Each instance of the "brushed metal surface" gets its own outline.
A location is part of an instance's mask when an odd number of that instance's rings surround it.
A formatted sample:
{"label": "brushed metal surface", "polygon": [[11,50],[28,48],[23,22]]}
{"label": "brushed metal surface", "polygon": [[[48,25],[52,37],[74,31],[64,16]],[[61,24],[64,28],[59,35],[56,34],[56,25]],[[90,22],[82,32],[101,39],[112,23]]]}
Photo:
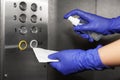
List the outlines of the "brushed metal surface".
{"label": "brushed metal surface", "polygon": [[[47,48],[47,37],[48,31],[47,33],[48,19],[48,0],[35,0],[31,1],[29,0],[1,0],[1,19],[1,24],[0,31],[1,29],[0,40],[0,46],[1,53],[0,51],[1,57],[1,73],[3,75],[0,80],[47,80],[47,71],[46,64],[39,64],[32,50],[29,45],[30,41],[35,40],[37,40],[39,44],[38,47]],[[22,40],[26,40],[28,44],[28,46],[26,50],[24,51],[20,51],[18,48],[18,42]],[[23,26],[27,27],[22,30],[27,29],[27,33],[23,34],[22,35],[19,31],[21,26]],[[27,5],[25,10],[22,10],[19,5],[21,2],[25,2]],[[37,4],[37,11],[33,11],[31,10],[31,6],[33,3]],[[35,26],[38,28],[38,32],[37,33],[33,33],[32,34],[31,29],[34,25]],[[32,15],[36,15],[37,16],[37,20],[34,24],[34,22],[31,22],[31,17]],[[20,19],[20,15],[22,14],[26,15],[26,19],[23,15]],[[5,12],[6,13],[2,13],[4,10]],[[4,5],[3,1],[6,3]],[[33,19],[34,21],[34,16]],[[4,68],[3,66],[4,64]]]}

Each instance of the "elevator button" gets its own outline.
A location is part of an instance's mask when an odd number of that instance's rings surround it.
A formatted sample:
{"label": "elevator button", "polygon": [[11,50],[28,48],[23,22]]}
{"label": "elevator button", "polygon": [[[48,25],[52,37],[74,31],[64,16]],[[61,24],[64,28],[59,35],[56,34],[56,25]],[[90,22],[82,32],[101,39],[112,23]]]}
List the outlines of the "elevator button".
{"label": "elevator button", "polygon": [[35,12],[36,10],[37,12],[37,4],[33,3],[31,6],[31,10]]}
{"label": "elevator button", "polygon": [[20,22],[25,23],[26,21],[27,16],[25,14],[21,14],[19,18]]}
{"label": "elevator button", "polygon": [[24,34],[22,35],[27,34],[27,32],[28,32],[26,27],[25,26],[21,26],[19,29],[20,34]]}
{"label": "elevator button", "polygon": [[25,11],[27,8],[27,4],[25,2],[21,2],[19,5],[19,8],[23,11]]}
{"label": "elevator button", "polygon": [[36,23],[37,21],[37,16],[36,15],[32,15],[31,18],[31,22]]}
{"label": "elevator button", "polygon": [[26,50],[28,45],[26,41],[27,40],[21,40],[18,45],[19,50],[24,51],[22,50]]}
{"label": "elevator button", "polygon": [[30,43],[30,47],[33,48],[37,48],[38,46],[38,41],[36,40],[32,40]]}
{"label": "elevator button", "polygon": [[34,27],[31,27],[31,32],[34,33],[38,33],[38,28],[36,26],[32,26]]}

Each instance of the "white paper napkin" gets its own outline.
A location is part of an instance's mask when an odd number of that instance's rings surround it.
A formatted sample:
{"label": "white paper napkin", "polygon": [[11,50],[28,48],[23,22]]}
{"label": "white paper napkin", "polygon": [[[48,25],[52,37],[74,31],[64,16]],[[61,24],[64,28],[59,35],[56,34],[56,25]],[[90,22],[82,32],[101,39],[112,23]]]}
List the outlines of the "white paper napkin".
{"label": "white paper napkin", "polygon": [[35,54],[36,57],[40,63],[55,62],[58,62],[58,60],[53,60],[48,58],[48,55],[53,54],[57,52],[59,51],[57,51],[49,50],[41,48],[33,48],[33,50]]}

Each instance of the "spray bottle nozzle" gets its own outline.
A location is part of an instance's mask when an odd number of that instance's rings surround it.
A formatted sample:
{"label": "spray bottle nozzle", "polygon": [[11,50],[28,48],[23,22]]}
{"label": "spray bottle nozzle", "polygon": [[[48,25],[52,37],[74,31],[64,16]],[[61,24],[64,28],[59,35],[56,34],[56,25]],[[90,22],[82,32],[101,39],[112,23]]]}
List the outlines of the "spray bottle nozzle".
{"label": "spray bottle nozzle", "polygon": [[[89,31],[81,31],[86,34],[87,34],[91,37],[96,41],[99,41],[102,37],[104,35],[93,32]],[[72,24],[76,26],[84,24],[85,23],[81,23],[81,19],[76,18],[72,16],[71,15],[68,19]]]}

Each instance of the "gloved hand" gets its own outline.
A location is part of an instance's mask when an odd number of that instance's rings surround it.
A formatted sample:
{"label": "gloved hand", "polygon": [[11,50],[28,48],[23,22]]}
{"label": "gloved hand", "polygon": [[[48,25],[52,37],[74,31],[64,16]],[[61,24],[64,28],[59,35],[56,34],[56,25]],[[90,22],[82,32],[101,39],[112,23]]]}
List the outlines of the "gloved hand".
{"label": "gloved hand", "polygon": [[86,39],[88,39],[89,42],[93,42],[94,41],[93,37],[89,34],[86,33],[82,31],[76,31],[74,32],[83,38]]}
{"label": "gloved hand", "polygon": [[101,61],[98,53],[98,49],[101,47],[99,45],[97,48],[84,51],[85,50],[76,49],[78,50],[67,50],[61,51],[57,53],[50,55],[49,56],[50,59],[57,59],[60,61],[58,62],[54,62],[50,63],[52,67],[56,69],[65,75],[76,72],[86,70],[101,70],[105,68],[109,68],[108,67],[104,65]]}
{"label": "gloved hand", "polygon": [[89,31],[99,33],[105,35],[116,33],[120,33],[120,17],[116,18],[111,18],[113,19],[109,18],[105,18],[100,16],[97,16],[97,15],[82,11],[83,10],[74,9],[76,10],[73,10],[68,13],[63,17],[66,19],[68,19],[68,17],[77,15],[78,16],[87,23],[84,23],[86,24],[76,26],[74,27],[74,31],[78,34],[82,36],[84,38],[91,39],[91,37],[87,34],[81,33],[84,31]]}

